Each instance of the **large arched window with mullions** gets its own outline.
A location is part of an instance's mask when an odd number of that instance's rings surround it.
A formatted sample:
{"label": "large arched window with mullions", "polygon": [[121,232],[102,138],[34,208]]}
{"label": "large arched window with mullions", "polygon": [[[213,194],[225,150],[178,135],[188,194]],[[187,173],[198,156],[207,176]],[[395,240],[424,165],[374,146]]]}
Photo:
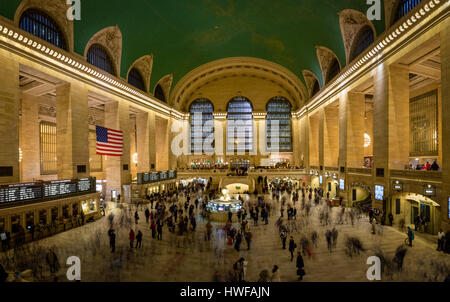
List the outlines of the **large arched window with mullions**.
{"label": "large arched window with mullions", "polygon": [[419,4],[422,0],[400,0],[394,17],[394,23],[396,22],[406,15]]}
{"label": "large arched window with mullions", "polygon": [[99,44],[93,44],[89,49],[87,55],[87,62],[113,75],[117,75],[116,74],[113,61],[104,47]]}
{"label": "large arched window with mullions", "polygon": [[273,97],[268,103],[266,107],[267,115],[266,119],[267,151],[272,152],[292,152],[292,137],[291,114],[292,107],[289,101],[283,97]]}
{"label": "large arched window with mullions", "polygon": [[239,154],[253,151],[253,113],[252,115],[253,108],[251,103],[246,97],[235,97],[228,103],[227,110],[228,115],[227,120],[227,153],[237,152]]}
{"label": "large arched window with mullions", "polygon": [[24,30],[35,36],[48,42],[62,49],[67,50],[67,44],[63,32],[56,22],[47,14],[39,10],[35,9],[27,9],[21,16],[19,23],[19,27]]}
{"label": "large arched window with mullions", "polygon": [[371,27],[369,26],[365,26],[360,30],[355,39],[350,56],[350,62],[357,58],[360,54],[364,52],[374,41],[374,33]]}
{"label": "large arched window with mullions", "polygon": [[140,72],[135,68],[132,68],[129,73],[128,76],[128,83],[137,88],[143,91],[147,91],[146,90],[145,84]]}
{"label": "large arched window with mullions", "polygon": [[214,151],[214,116],[213,118],[214,107],[210,100],[206,99],[197,99],[192,103],[190,107],[191,147],[191,153],[198,155],[205,154],[212,154]]}

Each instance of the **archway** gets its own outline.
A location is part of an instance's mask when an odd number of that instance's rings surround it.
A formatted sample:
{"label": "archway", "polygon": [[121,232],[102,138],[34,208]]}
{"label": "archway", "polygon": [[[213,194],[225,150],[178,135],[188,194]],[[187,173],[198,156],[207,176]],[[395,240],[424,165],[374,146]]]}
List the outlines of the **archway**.
{"label": "archway", "polygon": [[437,234],[441,226],[441,206],[435,201],[421,194],[406,192],[408,193],[399,193],[394,195],[390,198],[390,202],[387,208],[387,214],[392,213],[394,218],[394,225],[399,225],[403,224],[416,230],[415,223],[415,219],[418,215],[424,222],[424,226],[422,230],[420,227],[418,231],[433,234]]}

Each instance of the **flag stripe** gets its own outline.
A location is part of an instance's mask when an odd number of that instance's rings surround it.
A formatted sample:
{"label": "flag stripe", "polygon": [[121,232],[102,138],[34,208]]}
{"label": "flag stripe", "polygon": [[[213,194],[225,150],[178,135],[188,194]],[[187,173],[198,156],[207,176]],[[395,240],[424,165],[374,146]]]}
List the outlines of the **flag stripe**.
{"label": "flag stripe", "polygon": [[97,136],[96,153],[100,155],[117,156],[123,156],[123,132],[121,131],[106,128],[97,126],[96,128]]}

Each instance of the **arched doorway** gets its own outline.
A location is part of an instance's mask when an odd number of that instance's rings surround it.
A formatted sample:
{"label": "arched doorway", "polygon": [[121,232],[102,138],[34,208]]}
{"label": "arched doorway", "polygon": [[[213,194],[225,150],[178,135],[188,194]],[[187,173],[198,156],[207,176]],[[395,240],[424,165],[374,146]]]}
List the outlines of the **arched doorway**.
{"label": "arched doorway", "polygon": [[391,198],[390,207],[388,207],[387,211],[392,213],[394,218],[394,225],[405,224],[405,226],[409,226],[415,230],[415,218],[420,216],[424,223],[423,228],[419,228],[419,231],[431,234],[437,234],[441,226],[441,206],[436,202],[428,197],[419,194],[407,192],[409,193],[400,193],[392,196]]}
{"label": "arched doorway", "polygon": [[338,192],[339,184],[337,180],[333,178],[327,178],[326,181],[325,195],[326,197],[329,192],[329,198],[331,199],[337,196]]}

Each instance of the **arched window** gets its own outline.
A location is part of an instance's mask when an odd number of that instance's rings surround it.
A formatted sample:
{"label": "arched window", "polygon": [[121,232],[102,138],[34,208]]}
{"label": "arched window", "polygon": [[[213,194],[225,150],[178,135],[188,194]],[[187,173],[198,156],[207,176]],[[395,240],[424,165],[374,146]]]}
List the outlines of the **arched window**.
{"label": "arched window", "polygon": [[267,151],[272,152],[292,152],[292,138],[291,115],[291,110],[292,108],[290,103],[285,97],[275,97],[270,100],[266,106],[267,116],[266,130],[267,140]]}
{"label": "arched window", "polygon": [[141,74],[136,68],[132,68],[129,73],[128,78],[128,83],[137,88],[143,91],[146,91],[146,89],[143,78],[142,78]]}
{"label": "arched window", "polygon": [[374,33],[371,27],[369,26],[364,26],[360,31],[354,41],[352,49],[350,56],[350,62],[354,60],[356,58],[368,48],[374,41]]}
{"label": "arched window", "polygon": [[155,89],[155,93],[154,96],[158,99],[164,102],[166,102],[166,97],[164,92],[161,86],[161,85],[158,84]]}
{"label": "arched window", "polygon": [[228,114],[227,121],[227,152],[233,152],[237,151],[238,153],[251,152],[253,151],[253,116],[252,114],[253,108],[250,101],[244,97],[235,97],[228,103],[227,110]]}
{"label": "arched window", "polygon": [[423,0],[400,0],[398,5],[397,10],[395,13],[394,19],[394,23],[396,22],[406,15]]}
{"label": "arched window", "polygon": [[340,70],[340,66],[338,60],[335,58],[334,58],[330,67],[327,78],[327,83],[331,81],[335,77],[339,74]]}
{"label": "arched window", "polygon": [[114,66],[113,62],[104,47],[98,44],[93,44],[89,49],[87,55],[87,62],[113,75],[116,75]]}
{"label": "arched window", "polygon": [[37,37],[46,41],[62,49],[67,50],[67,45],[62,31],[55,21],[51,17],[45,13],[36,9],[28,9],[22,14],[20,19],[19,26],[22,30],[26,31]]}
{"label": "arched window", "polygon": [[316,95],[320,90],[320,86],[318,80],[315,80],[313,87],[312,96]]}
{"label": "arched window", "polygon": [[214,107],[212,103],[207,99],[197,99],[191,104],[190,109],[191,142],[191,152],[195,154],[212,153],[214,152],[214,116],[213,118]]}

